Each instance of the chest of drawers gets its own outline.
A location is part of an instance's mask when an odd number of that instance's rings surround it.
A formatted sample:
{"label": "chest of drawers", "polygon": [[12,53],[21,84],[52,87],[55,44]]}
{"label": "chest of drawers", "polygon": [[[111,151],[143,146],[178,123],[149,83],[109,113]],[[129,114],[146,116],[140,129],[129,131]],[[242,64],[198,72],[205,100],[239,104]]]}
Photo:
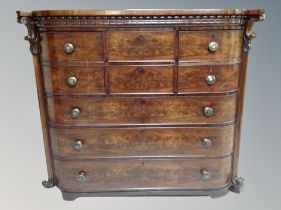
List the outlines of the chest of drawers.
{"label": "chest of drawers", "polygon": [[237,176],[241,123],[248,53],[255,34],[252,30],[254,23],[264,19],[264,10],[97,10],[87,11],[79,10],[65,11],[38,11],[28,12],[18,11],[18,22],[25,24],[28,29],[28,35],[24,38],[29,41],[34,63],[49,180],[42,182],[46,188],[57,186],[62,192],[64,200],[72,200],[81,196],[132,196],[155,195],[208,195],[212,197],[219,197],[230,191],[239,193],[243,185],[243,178]]}

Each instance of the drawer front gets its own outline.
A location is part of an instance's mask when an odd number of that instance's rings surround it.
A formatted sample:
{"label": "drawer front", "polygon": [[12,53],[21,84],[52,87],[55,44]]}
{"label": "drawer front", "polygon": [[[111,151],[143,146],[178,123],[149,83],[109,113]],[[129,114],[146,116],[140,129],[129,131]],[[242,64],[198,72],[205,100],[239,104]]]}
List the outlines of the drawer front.
{"label": "drawer front", "polygon": [[111,31],[107,33],[108,41],[108,52],[109,60],[174,60],[174,32],[168,32],[170,31],[165,32],[155,31],[151,32],[139,31]]}
{"label": "drawer front", "polygon": [[68,66],[70,67],[62,66],[43,66],[44,81],[45,85],[45,89],[47,92],[64,93],[105,93],[104,84],[104,74],[103,67],[82,67]]}
{"label": "drawer front", "polygon": [[[42,59],[45,61],[74,61],[78,60],[83,61],[103,61],[104,57],[103,52],[102,32],[48,32],[46,33],[42,33],[40,34],[42,41],[41,40],[42,52]],[[65,52],[65,46],[69,50],[70,46],[65,44],[72,44],[73,48],[73,52]]]}
{"label": "drawer front", "polygon": [[169,93],[173,92],[173,66],[108,66],[109,72],[110,93],[143,93],[164,92],[169,92]]}
{"label": "drawer front", "polygon": [[[123,160],[111,160],[75,161],[61,161],[55,160],[55,170],[59,188],[65,191],[74,192],[89,192],[101,190],[125,190],[141,188],[169,188],[192,189],[210,189],[223,187],[230,183],[231,169],[231,155],[223,159],[193,159],[188,160],[184,159],[178,160],[167,160],[163,159],[159,160],[137,160],[133,159]],[[209,180],[203,180],[202,176],[203,170],[211,175]]]}
{"label": "drawer front", "polygon": [[[207,60],[211,61],[228,60],[239,59],[241,55],[242,49],[243,31],[238,31],[231,30],[225,31],[197,31],[179,32],[179,60],[184,61],[194,61]],[[209,46],[211,42],[216,42],[218,46],[217,50],[213,52],[209,50]]]}
{"label": "drawer front", "polygon": [[239,74],[240,64],[234,65],[221,65],[199,66],[179,66],[178,71],[178,92],[188,92],[205,93],[218,92],[229,91],[238,89]]}
{"label": "drawer front", "polygon": [[[219,123],[233,121],[235,117],[236,95],[230,95],[232,96],[220,97],[170,97],[152,98],[148,97],[144,98],[120,97],[78,97],[61,97],[57,96],[48,98],[48,104],[49,118],[51,122],[62,124],[77,125],[102,124],[146,124],[187,123]],[[210,109],[206,107],[210,107],[213,111],[213,116],[205,116],[204,109]]]}
{"label": "drawer front", "polygon": [[234,126],[226,126],[222,127],[197,127],[175,128],[129,128],[125,129],[111,128],[73,128],[69,129],[65,128],[51,128],[51,139],[53,151],[55,156],[63,158],[80,158],[103,157],[110,157],[115,156],[126,157],[139,156],[137,157],[158,156],[174,156],[207,157],[212,157],[225,156],[232,153],[233,145],[233,138]]}

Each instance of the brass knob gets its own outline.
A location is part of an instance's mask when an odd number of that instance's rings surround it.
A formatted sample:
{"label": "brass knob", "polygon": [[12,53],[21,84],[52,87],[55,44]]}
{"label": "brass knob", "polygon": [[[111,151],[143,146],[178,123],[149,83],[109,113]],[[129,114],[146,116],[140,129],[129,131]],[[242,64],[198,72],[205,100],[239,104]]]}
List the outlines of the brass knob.
{"label": "brass knob", "polygon": [[219,47],[217,42],[210,42],[208,46],[208,48],[210,52],[214,52],[217,51],[218,47]]}
{"label": "brass knob", "polygon": [[79,182],[85,182],[86,180],[86,175],[87,177],[86,172],[82,171],[80,171],[77,178]]}
{"label": "brass knob", "polygon": [[202,144],[203,148],[207,149],[211,147],[212,145],[212,140],[208,138],[204,138],[203,140],[202,138]]}
{"label": "brass knob", "polygon": [[204,169],[203,169],[199,172],[201,172],[201,178],[203,181],[207,181],[211,179],[211,174],[208,170]]}
{"label": "brass knob", "polygon": [[204,107],[204,115],[207,117],[209,117],[213,115],[214,113],[214,112],[213,108],[209,107]]}
{"label": "brass knob", "polygon": [[64,52],[68,54],[71,54],[74,50],[74,44],[70,43],[65,43],[64,48]]}
{"label": "brass knob", "polygon": [[78,79],[74,76],[72,76],[68,78],[67,81],[68,86],[73,87],[75,87],[77,84]]}
{"label": "brass knob", "polygon": [[206,78],[206,83],[209,85],[213,85],[215,83],[216,79],[217,78],[213,75],[208,75]]}
{"label": "brass knob", "polygon": [[78,108],[73,108],[71,112],[71,117],[74,118],[78,118],[80,116],[81,110]]}
{"label": "brass knob", "polygon": [[83,141],[80,139],[78,139],[74,142],[73,147],[76,151],[80,151],[82,149],[83,145]]}

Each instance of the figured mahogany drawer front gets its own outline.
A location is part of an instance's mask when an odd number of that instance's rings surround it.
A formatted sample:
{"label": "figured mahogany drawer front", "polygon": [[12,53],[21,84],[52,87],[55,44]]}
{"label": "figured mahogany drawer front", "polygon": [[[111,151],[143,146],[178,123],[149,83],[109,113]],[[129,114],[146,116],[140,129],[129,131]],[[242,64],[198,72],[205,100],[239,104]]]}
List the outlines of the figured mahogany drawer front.
{"label": "figured mahogany drawer front", "polygon": [[50,132],[53,151],[56,157],[65,158],[80,158],[103,157],[109,157],[113,156],[128,157],[139,156],[137,157],[158,156],[164,157],[169,156],[210,157],[226,156],[232,153],[233,143],[233,136],[234,126],[224,126],[222,127],[201,127],[169,128],[131,128],[127,129],[115,128],[57,128],[51,128]]}
{"label": "figured mahogany drawer front", "polygon": [[174,32],[168,32],[170,31],[165,32],[155,31],[148,32],[142,31],[111,31],[107,33],[107,39],[108,52],[109,60],[166,60],[174,60]]}
{"label": "figured mahogany drawer front", "polygon": [[211,61],[230,60],[239,59],[241,55],[242,51],[242,43],[243,31],[239,30],[219,30],[215,31],[181,31],[179,34],[179,61],[194,61],[207,60]]}
{"label": "figured mahogany drawer front", "polygon": [[170,123],[218,123],[234,121],[235,116],[236,98],[236,94],[224,97],[210,97],[206,96],[202,97],[166,97],[152,98],[148,97],[144,98],[122,97],[84,97],[80,96],[66,97],[62,97],[56,96],[48,98],[49,109],[48,107],[50,121],[54,123],[74,125],[105,124],[152,124],[157,123],[161,124]]}
{"label": "figured mahogany drawer front", "polygon": [[72,192],[90,192],[98,190],[126,190],[140,188],[169,188],[192,189],[210,189],[223,187],[230,183],[231,169],[231,156],[221,159],[180,159],[176,160],[162,159],[141,160],[131,159],[123,160],[125,159],[112,159],[104,160],[104,159],[88,161],[63,161],[55,160],[55,166],[56,176],[58,179],[58,185],[62,190]]}
{"label": "figured mahogany drawer front", "polygon": [[240,64],[234,65],[222,65],[188,66],[178,66],[178,92],[198,92],[202,93],[221,92],[226,91],[237,90],[238,88],[239,75]]}
{"label": "figured mahogany drawer front", "polygon": [[41,33],[40,36],[42,40],[41,42],[42,50],[42,59],[45,61],[79,61],[77,60],[84,61],[104,61],[103,50],[103,36],[102,32],[48,32],[46,33]]}
{"label": "figured mahogany drawer front", "polygon": [[87,67],[87,66],[80,67],[70,66],[43,66],[43,70],[45,87],[46,92],[50,92],[59,93],[63,92],[72,94],[73,93],[105,93],[104,82],[104,71],[102,66]]}
{"label": "figured mahogany drawer front", "polygon": [[110,91],[112,93],[142,93],[165,92],[169,92],[169,93],[173,92],[173,66],[143,66],[140,65],[136,66],[108,66],[109,73],[109,77]]}

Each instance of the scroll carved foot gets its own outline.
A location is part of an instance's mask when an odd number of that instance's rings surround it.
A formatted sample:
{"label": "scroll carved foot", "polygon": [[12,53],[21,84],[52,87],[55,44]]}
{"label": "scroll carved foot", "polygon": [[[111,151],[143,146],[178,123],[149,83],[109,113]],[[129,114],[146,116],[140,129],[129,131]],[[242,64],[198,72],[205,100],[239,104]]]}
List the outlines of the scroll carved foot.
{"label": "scroll carved foot", "polygon": [[48,181],[44,180],[43,182],[42,180],[42,185],[46,188],[51,188],[55,186],[54,181],[50,179]]}
{"label": "scroll carved foot", "polygon": [[233,177],[231,181],[232,185],[230,186],[229,190],[235,193],[239,193],[238,194],[242,192],[244,188],[244,178],[235,176],[236,177]]}

